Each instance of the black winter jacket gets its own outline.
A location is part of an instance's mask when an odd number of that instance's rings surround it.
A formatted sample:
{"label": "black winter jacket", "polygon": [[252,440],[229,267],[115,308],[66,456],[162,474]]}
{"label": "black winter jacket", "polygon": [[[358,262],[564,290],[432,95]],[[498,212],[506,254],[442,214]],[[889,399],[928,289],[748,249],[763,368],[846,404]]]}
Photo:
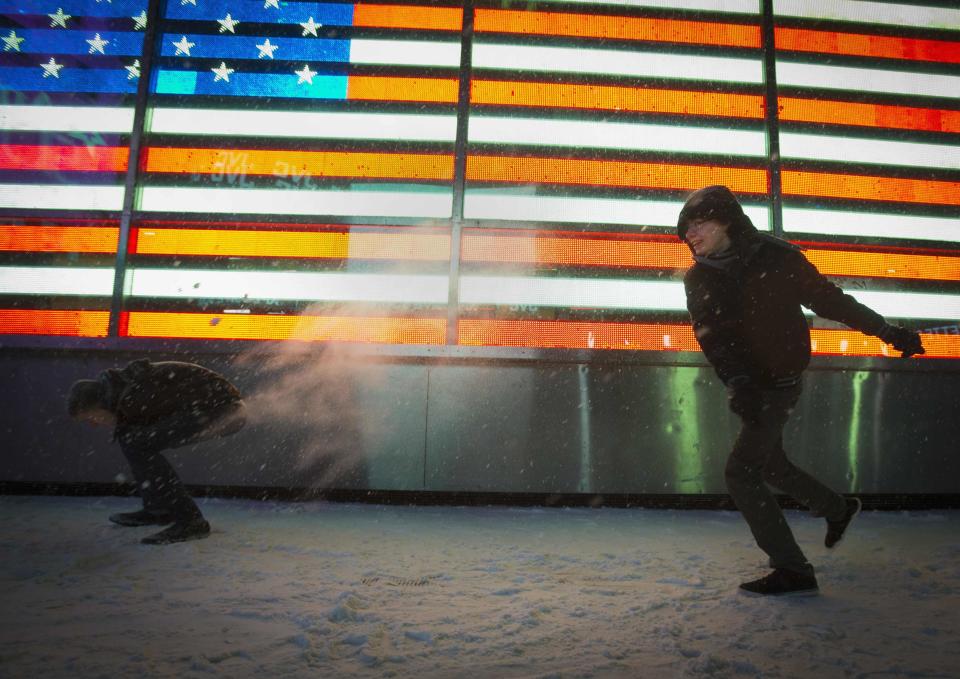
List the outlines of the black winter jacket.
{"label": "black winter jacket", "polygon": [[239,402],[242,398],[240,392],[227,379],[215,372],[195,364],[171,361],[163,362],[151,362],[145,358],[132,362],[121,370],[109,369],[100,374],[102,402],[105,408],[117,416],[117,427],[151,425],[175,415],[185,413],[204,414],[213,412],[226,405]]}
{"label": "black winter jacket", "polygon": [[797,246],[750,228],[733,243],[733,256],[716,260],[706,257],[695,257],[696,263],[687,271],[684,280],[688,308],[697,340],[722,381],[727,384],[733,379],[746,377],[756,386],[769,387],[798,378],[809,363],[811,350],[809,327],[800,306],[806,306],[819,316],[839,322],[869,335],[876,335],[885,324],[883,317],[846,294],[816,270]]}

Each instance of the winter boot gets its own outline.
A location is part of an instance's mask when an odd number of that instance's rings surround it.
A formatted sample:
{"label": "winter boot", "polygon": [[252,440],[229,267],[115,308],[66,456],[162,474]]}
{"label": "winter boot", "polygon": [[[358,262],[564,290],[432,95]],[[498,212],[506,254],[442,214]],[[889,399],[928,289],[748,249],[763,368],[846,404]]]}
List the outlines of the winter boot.
{"label": "winter boot", "polygon": [[802,595],[815,595],[819,592],[817,580],[812,573],[807,574],[785,569],[778,568],[768,575],[753,581],[746,582],[740,585],[740,589],[750,595],[791,595],[795,596]]}
{"label": "winter boot", "polygon": [[185,522],[176,523],[162,531],[146,537],[141,540],[142,544],[157,545],[161,545],[205,538],[210,534],[210,528],[209,523],[201,517]]}
{"label": "winter boot", "polygon": [[833,548],[837,543],[841,541],[849,525],[861,510],[862,504],[858,498],[845,498],[846,510],[842,519],[835,521],[826,520],[828,527],[824,543],[827,548]]}
{"label": "winter boot", "polygon": [[132,527],[152,525],[164,525],[172,523],[174,520],[173,516],[167,513],[156,513],[144,509],[135,512],[117,513],[109,516],[109,521],[121,526]]}

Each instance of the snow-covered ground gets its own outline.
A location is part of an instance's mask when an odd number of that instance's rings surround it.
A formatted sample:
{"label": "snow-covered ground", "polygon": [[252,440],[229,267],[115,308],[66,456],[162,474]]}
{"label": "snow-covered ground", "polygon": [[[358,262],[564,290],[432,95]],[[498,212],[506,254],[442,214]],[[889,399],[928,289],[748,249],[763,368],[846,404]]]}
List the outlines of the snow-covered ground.
{"label": "snow-covered ground", "polygon": [[822,546],[823,521],[790,511],[789,518],[819,573],[820,597],[768,600],[738,595],[737,583],[767,570],[740,516],[731,512],[592,509],[406,507],[323,503],[264,503],[229,500],[201,501],[215,531],[207,540],[163,547],[140,546],[138,539],[153,530],[112,527],[105,516],[136,506],[135,500],[115,498],[0,497],[0,676],[13,677],[263,676],[268,677],[784,677],[959,677],[960,667],[960,512],[862,513],[847,540],[829,554]]}

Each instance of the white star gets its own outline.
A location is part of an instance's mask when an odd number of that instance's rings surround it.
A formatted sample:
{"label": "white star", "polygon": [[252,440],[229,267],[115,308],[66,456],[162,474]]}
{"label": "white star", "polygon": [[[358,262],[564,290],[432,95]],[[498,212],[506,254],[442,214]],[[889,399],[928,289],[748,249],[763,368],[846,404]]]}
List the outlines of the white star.
{"label": "white star", "polygon": [[269,38],[267,38],[263,44],[256,45],[259,51],[258,58],[269,57],[267,58],[273,59],[274,58],[273,54],[276,49],[278,49],[278,45],[274,45],[270,43]]}
{"label": "white star", "polygon": [[49,62],[45,64],[40,64],[44,71],[43,77],[46,78],[52,76],[59,79],[59,72],[64,66],[56,63],[54,58],[51,58]]}
{"label": "white star", "polygon": [[278,0],[265,0],[264,3],[264,9],[271,7],[279,9],[279,4]]}
{"label": "white star", "polygon": [[225,63],[226,62],[221,62],[220,67],[216,68],[212,68],[211,71],[216,75],[214,82],[222,80],[229,83],[229,75],[235,72],[235,69],[228,68]]}
{"label": "white star", "polygon": [[295,71],[295,74],[299,76],[297,84],[302,84],[305,82],[311,85],[313,84],[313,78],[317,73],[310,70],[309,65],[305,64],[304,68],[300,71]]}
{"label": "white star", "polygon": [[181,41],[171,43],[176,47],[176,51],[175,56],[179,56],[182,54],[187,56],[191,56],[189,50],[197,44],[187,40],[185,36],[182,36]]}
{"label": "white star", "polygon": [[64,14],[62,8],[58,8],[57,12],[54,14],[47,14],[51,19],[50,27],[54,27],[59,26],[66,28],[66,21],[73,17],[73,16]]}
{"label": "white star", "polygon": [[124,67],[128,72],[128,80],[136,79],[140,77],[140,63],[138,59],[132,65],[128,65]]}
{"label": "white star", "polygon": [[141,30],[146,28],[147,24],[147,15],[145,9],[139,16],[131,17],[134,22],[134,30]]}
{"label": "white star", "polygon": [[219,30],[220,34],[228,31],[232,33],[235,33],[234,27],[240,22],[232,19],[231,15],[228,13],[225,18],[217,21],[221,26]]}
{"label": "white star", "polygon": [[19,52],[21,43],[24,42],[24,38],[17,37],[15,31],[11,30],[10,35],[1,39],[5,42],[4,52],[12,50]]}
{"label": "white star", "polygon": [[85,41],[90,45],[89,54],[93,54],[95,51],[105,55],[104,46],[108,45],[110,41],[101,39],[99,33],[96,33],[94,39]]}
{"label": "white star", "polygon": [[313,35],[314,37],[318,37],[317,28],[321,28],[322,24],[315,22],[312,16],[310,16],[307,22],[300,22],[300,25],[304,28],[302,36]]}

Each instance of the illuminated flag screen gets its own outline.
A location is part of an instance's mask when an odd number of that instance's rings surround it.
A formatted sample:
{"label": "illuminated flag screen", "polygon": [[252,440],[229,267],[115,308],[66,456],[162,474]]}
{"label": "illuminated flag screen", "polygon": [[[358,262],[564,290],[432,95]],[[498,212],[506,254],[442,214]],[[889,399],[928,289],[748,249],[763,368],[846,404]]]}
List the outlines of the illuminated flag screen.
{"label": "illuminated flag screen", "polygon": [[[724,184],[737,193],[755,226],[801,244],[816,267],[891,320],[924,331],[930,357],[960,359],[960,10],[942,5],[840,0],[551,1],[542,3],[458,2],[351,3],[272,0],[83,0],[26,3],[0,0],[0,135],[0,313],[4,334],[104,336],[111,327],[122,338],[342,341],[403,345],[680,352],[699,350],[689,327],[681,279],[691,255],[673,232],[685,196],[706,184]],[[816,353],[884,356],[880,341],[813,319]]]}
{"label": "illuminated flag screen", "polygon": [[106,4],[83,0],[38,0],[31,2],[1,0],[0,5],[0,211],[0,326],[6,334],[106,336],[113,289],[120,212],[122,207],[146,17],[147,0],[114,0]]}

